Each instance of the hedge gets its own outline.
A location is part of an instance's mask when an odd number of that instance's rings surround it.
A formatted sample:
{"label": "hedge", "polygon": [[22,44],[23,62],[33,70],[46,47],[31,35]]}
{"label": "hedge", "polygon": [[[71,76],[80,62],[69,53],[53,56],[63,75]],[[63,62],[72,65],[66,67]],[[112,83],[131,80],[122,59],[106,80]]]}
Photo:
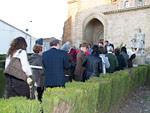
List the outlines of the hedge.
{"label": "hedge", "polygon": [[0,68],[0,98],[3,97],[3,96],[6,86],[7,81],[3,73],[4,71],[4,69],[2,68]]}
{"label": "hedge", "polygon": [[148,65],[147,68],[147,73],[146,84],[150,85],[150,65]]}
{"label": "hedge", "polygon": [[0,68],[4,68],[5,66],[5,60],[0,60]]}
{"label": "hedge", "polygon": [[[61,113],[61,112],[59,105],[63,105],[64,101],[66,104],[66,100],[74,105],[74,109],[72,105],[69,106],[69,113],[79,112],[84,113],[98,113],[115,112],[116,109],[121,102],[125,99],[128,94],[128,93],[133,91],[137,88],[141,86],[145,85],[145,83],[149,83],[146,78],[149,78],[150,66],[140,66],[138,67],[122,71],[118,71],[112,74],[108,74],[108,72],[105,76],[103,73],[100,77],[94,77],[90,79],[84,83],[77,82],[69,83],[66,84],[66,88],[61,91],[60,92],[60,88],[56,89],[50,89],[45,91],[44,94],[48,95],[47,96],[43,96],[43,100],[44,100],[48,101],[47,102],[46,104],[45,101],[42,102],[43,108],[43,111],[47,111],[44,109],[48,107],[43,107],[45,106],[49,103],[51,107],[51,101],[60,100],[57,104],[53,105],[52,104],[51,113],[52,111],[54,112],[57,105],[57,110],[59,109],[60,111],[56,111],[59,113]],[[84,98],[82,94],[81,93],[81,97],[76,97],[76,90],[81,90],[79,91],[84,92]],[[77,100],[82,97],[79,102],[73,100],[75,97]],[[70,98],[72,95],[74,98]],[[69,94],[69,90],[70,92],[72,94]],[[67,94],[63,92],[68,92]],[[77,105],[81,105],[77,107],[76,108]]]}
{"label": "hedge", "polygon": [[46,113],[80,113],[78,112],[86,113],[87,109],[84,108],[87,108],[87,102],[88,104],[87,97],[87,93],[86,91],[74,88],[47,88],[45,92],[44,93],[42,101],[43,112]]}
{"label": "hedge", "polygon": [[0,54],[0,60],[5,60],[6,59],[6,55],[4,54]]}
{"label": "hedge", "polygon": [[0,113],[40,113],[41,111],[41,105],[39,101],[33,100],[29,100],[24,97],[12,97],[8,99],[1,98],[3,99],[0,99]]}
{"label": "hedge", "polygon": [[87,92],[84,94],[88,94],[84,97],[86,97],[84,101],[87,100],[87,104],[86,102],[87,105],[86,108],[87,106],[86,111],[87,109],[86,113],[92,113],[96,112],[98,103],[98,100],[97,100],[99,92],[99,83],[86,83],[78,82],[74,82],[72,83],[68,83],[66,84],[66,88],[74,88],[84,90],[82,91]]}
{"label": "hedge", "polygon": [[[104,78],[94,77],[90,79],[86,82],[93,83],[98,83],[99,84],[98,87],[99,87],[98,92],[98,96],[97,100],[98,100],[97,106],[97,110],[95,111],[100,112],[107,112],[110,107],[111,102],[110,104],[111,98],[111,80],[107,78]],[[93,98],[95,98],[94,95]]]}
{"label": "hedge", "polygon": [[[91,78],[84,83],[80,82],[78,82],[66,83],[66,87],[64,88],[47,88],[43,95],[41,106],[36,102],[38,101],[27,100],[25,99],[22,105],[18,106],[18,104],[12,105],[11,102],[11,98],[7,100],[3,100],[3,102],[8,101],[8,107],[7,104],[3,105],[3,108],[7,108],[14,110],[14,112],[21,112],[20,110],[22,106],[22,112],[25,111],[26,113],[26,108],[30,109],[31,111],[27,111],[30,112],[34,109],[30,108],[30,103],[33,103],[33,107],[37,113],[41,110],[40,108],[42,107],[44,113],[103,113],[112,112],[110,113],[116,112],[117,108],[121,102],[125,99],[128,94],[129,93],[136,90],[137,88],[146,84],[150,84],[150,66],[148,65],[146,66],[140,66],[122,71],[118,71],[112,74],[101,74],[100,77],[95,77]],[[20,98],[19,100],[17,96],[16,98],[15,96],[14,101],[17,97],[16,102],[20,103]],[[4,113],[9,111],[7,109],[3,109]]]}

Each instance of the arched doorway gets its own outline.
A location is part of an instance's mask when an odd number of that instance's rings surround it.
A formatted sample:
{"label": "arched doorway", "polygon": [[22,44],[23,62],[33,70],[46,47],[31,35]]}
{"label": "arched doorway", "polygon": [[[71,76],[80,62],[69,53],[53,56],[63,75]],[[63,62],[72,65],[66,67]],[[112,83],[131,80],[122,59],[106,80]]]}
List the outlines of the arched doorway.
{"label": "arched doorway", "polygon": [[85,40],[89,43],[93,45],[95,44],[99,45],[98,44],[101,40],[103,43],[104,39],[104,27],[102,23],[102,21],[101,23],[98,19],[94,18],[92,19],[87,23],[85,27],[84,31],[83,35],[84,33],[83,40]]}

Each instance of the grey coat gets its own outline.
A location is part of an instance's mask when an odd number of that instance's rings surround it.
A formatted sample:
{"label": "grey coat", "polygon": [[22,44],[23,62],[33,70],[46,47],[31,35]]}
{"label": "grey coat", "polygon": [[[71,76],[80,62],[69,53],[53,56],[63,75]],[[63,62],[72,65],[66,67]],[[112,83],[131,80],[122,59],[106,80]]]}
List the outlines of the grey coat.
{"label": "grey coat", "polygon": [[[43,87],[44,86],[45,74],[44,68],[42,69],[32,69],[33,73],[32,71],[33,75],[33,80],[37,83],[37,87]],[[36,53],[32,55],[29,59],[30,66],[31,65],[38,66],[42,66],[43,67],[42,60],[42,56],[40,56],[40,55]]]}

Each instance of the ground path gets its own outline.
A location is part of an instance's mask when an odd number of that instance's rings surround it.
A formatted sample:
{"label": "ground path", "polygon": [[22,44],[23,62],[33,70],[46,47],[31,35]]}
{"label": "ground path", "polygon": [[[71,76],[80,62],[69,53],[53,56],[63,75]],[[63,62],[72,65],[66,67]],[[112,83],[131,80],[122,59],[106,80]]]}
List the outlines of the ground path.
{"label": "ground path", "polygon": [[124,105],[121,105],[117,113],[150,113],[150,86],[144,86],[142,87],[137,90],[136,90],[134,94],[130,94],[132,95],[126,99],[124,103],[122,104]]}

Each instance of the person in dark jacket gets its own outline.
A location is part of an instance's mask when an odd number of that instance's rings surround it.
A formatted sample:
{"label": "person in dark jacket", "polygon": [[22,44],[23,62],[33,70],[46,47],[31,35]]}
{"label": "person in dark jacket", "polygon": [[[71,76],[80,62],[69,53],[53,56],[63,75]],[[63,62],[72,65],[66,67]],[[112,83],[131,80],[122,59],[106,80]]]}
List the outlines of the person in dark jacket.
{"label": "person in dark jacket", "polygon": [[115,54],[118,60],[118,63],[119,65],[116,70],[123,70],[123,69],[126,65],[126,63],[123,57],[120,53],[120,49],[118,48],[115,49]]}
{"label": "person in dark jacket", "polygon": [[73,74],[72,77],[75,81],[75,74],[74,76],[75,68],[75,67],[77,59],[76,57],[77,57],[76,49],[73,48],[72,45],[71,41],[66,41],[66,45],[67,44],[71,47],[69,51],[69,53],[72,57],[74,61],[75,65],[72,67],[71,68]]}
{"label": "person in dark jacket", "polygon": [[111,46],[113,49],[114,51],[114,45],[110,43],[108,43],[110,42],[106,40],[105,43],[105,47],[104,45],[105,50],[105,54],[107,54],[108,53],[107,48],[107,47]]}
{"label": "person in dark jacket", "polygon": [[121,49],[121,53],[120,53],[123,57],[126,63],[126,66],[123,68],[126,69],[128,68],[128,64],[129,56],[127,53],[126,47],[124,45]]}
{"label": "person in dark jacket", "polygon": [[73,58],[69,53],[69,52],[71,48],[68,44],[64,44],[62,47],[62,51],[63,49],[66,53],[67,52],[69,63],[71,67],[71,68],[67,70],[65,68],[65,72],[67,83],[68,81],[72,82],[72,78],[73,72],[72,74],[72,69],[75,65]]}
{"label": "person in dark jacket", "polygon": [[83,64],[81,65],[86,67],[85,72],[85,80],[89,79],[91,77],[99,77],[100,75],[101,72],[102,74],[102,60],[100,56],[99,58],[99,47],[96,45],[95,44],[92,48],[93,52],[92,50],[92,55],[87,55],[82,63]]}
{"label": "person in dark jacket", "polygon": [[49,88],[58,87],[65,87],[66,79],[64,69],[69,69],[70,67],[70,66],[67,54],[65,51],[61,50],[59,50],[60,48],[59,40],[56,39],[52,41],[51,40],[50,45],[51,49],[48,50],[43,53],[42,58],[43,66],[45,69],[45,74],[46,72],[45,79],[45,84],[46,88],[51,87]]}
{"label": "person in dark jacket", "polygon": [[132,54],[128,61],[128,68],[132,68],[133,66],[133,59],[135,59],[136,55],[137,54]]}
{"label": "person in dark jacket", "polygon": [[42,59],[42,46],[38,44],[35,44],[33,48],[34,53],[31,57],[30,55],[29,61],[30,65],[37,66],[37,67],[32,68],[32,72],[33,74],[32,76],[35,83],[34,85],[35,85],[38,95],[38,100],[42,101],[41,100],[44,89],[44,86],[45,72],[43,68]]}

